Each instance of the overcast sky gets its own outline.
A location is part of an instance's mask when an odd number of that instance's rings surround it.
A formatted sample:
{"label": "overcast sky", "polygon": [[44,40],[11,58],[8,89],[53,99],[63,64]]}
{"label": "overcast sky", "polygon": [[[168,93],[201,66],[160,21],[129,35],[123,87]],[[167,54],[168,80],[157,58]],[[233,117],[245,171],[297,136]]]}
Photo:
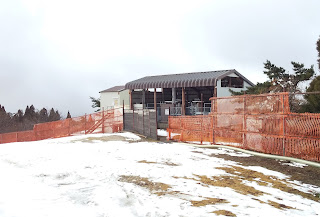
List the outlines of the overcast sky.
{"label": "overcast sky", "polygon": [[89,96],[99,97],[99,91],[149,75],[219,70],[235,69],[254,83],[266,81],[267,77],[263,73],[263,64],[267,59],[277,65],[291,70],[291,61],[304,62],[308,67],[313,64],[316,66],[317,53],[315,44],[320,35],[320,0],[163,0],[159,1],[145,0],[85,0],[57,0],[53,1],[35,0],[0,0],[0,102],[9,113],[32,104],[38,109],[55,107],[65,115],[68,109],[75,116],[93,112]]}

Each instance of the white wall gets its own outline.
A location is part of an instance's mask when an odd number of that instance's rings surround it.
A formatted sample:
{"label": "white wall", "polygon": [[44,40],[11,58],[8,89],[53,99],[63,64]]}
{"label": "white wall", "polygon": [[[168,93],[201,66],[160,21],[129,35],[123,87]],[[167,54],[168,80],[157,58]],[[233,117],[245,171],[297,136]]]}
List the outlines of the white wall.
{"label": "white wall", "polygon": [[[231,94],[229,90],[230,89],[234,91],[240,92],[241,90],[245,90],[248,88],[246,87],[250,87],[252,86],[245,81],[244,82],[244,87],[242,88],[235,88],[225,87],[221,87],[221,82],[220,78],[217,82],[217,97],[224,97],[231,96]],[[239,77],[235,74],[233,73],[227,76],[231,77]]]}
{"label": "white wall", "polygon": [[129,90],[122,90],[124,91],[116,92],[104,92],[100,93],[101,109],[104,107],[104,109],[110,108],[111,107],[118,108],[123,106],[123,102],[124,100],[125,108],[128,109],[129,107],[130,101],[129,94]]}
{"label": "white wall", "polygon": [[[119,101],[120,101],[118,92],[104,92],[100,93],[100,105],[102,110],[102,108],[106,109],[112,107],[118,107],[119,105]],[[114,104],[118,102],[118,104],[116,105]]]}
{"label": "white wall", "polygon": [[130,101],[129,90],[124,90],[120,92],[119,93],[120,97],[119,106],[122,107],[123,103],[124,100],[125,109],[129,109],[130,108],[129,104],[130,106]]}

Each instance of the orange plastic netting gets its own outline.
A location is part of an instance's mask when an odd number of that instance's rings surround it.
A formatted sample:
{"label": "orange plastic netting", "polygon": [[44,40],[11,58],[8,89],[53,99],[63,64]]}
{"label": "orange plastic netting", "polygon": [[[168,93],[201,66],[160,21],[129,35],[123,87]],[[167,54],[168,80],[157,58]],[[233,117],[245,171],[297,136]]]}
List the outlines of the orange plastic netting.
{"label": "orange plastic netting", "polygon": [[123,112],[122,108],[117,109],[112,109],[78,117],[57,121],[38,124],[34,125],[34,130],[0,134],[0,143],[20,142],[27,141],[34,141],[52,138],[66,137],[67,136],[82,134],[99,133],[109,133],[118,132],[122,131],[123,123]]}
{"label": "orange plastic netting", "polygon": [[212,102],[212,111],[209,115],[189,116],[170,116],[168,126],[169,139],[188,142],[219,144],[238,147],[245,149],[271,154],[281,155],[315,161],[320,161],[320,114],[315,114],[303,113],[305,114],[290,113],[289,98],[289,93],[275,93],[277,94],[249,95],[220,98],[211,98]]}

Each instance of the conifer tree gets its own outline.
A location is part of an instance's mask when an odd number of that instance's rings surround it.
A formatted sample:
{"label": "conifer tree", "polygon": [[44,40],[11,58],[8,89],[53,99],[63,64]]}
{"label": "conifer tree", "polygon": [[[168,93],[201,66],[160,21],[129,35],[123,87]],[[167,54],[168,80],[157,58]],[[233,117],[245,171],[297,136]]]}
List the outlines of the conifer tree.
{"label": "conifer tree", "polygon": [[67,117],[67,119],[70,118],[71,118],[70,112],[68,111],[66,119]]}
{"label": "conifer tree", "polygon": [[316,44],[318,46],[316,48],[318,52],[318,67],[320,71],[320,36]]}
{"label": "conifer tree", "polygon": [[48,113],[46,109],[44,108],[42,108],[39,113],[39,122],[42,123],[49,121],[48,120]]}

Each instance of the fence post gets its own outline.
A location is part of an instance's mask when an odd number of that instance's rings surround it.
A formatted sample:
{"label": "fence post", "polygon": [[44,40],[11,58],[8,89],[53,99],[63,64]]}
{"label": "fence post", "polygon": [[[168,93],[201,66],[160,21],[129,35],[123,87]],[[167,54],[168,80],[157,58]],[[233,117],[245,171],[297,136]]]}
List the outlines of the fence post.
{"label": "fence post", "polygon": [[104,108],[103,106],[102,115],[102,132],[104,135],[105,127],[104,123],[105,121],[104,112]]}
{"label": "fence post", "polygon": [[168,119],[168,123],[167,134],[168,132],[167,140],[169,141],[171,138],[171,132],[170,125],[171,113],[170,106],[169,109],[169,114]]}
{"label": "fence post", "polygon": [[201,118],[200,127],[200,143],[203,144],[203,128],[202,130],[203,126],[203,121],[204,117],[202,114]]}
{"label": "fence post", "polygon": [[71,118],[66,119],[68,120],[68,136],[72,135],[70,133],[70,122]]}
{"label": "fence post", "polygon": [[284,96],[282,93],[281,97],[282,95],[282,106],[283,112],[282,110],[283,120],[283,155],[284,157],[286,153],[285,152],[285,117],[284,102]]}
{"label": "fence post", "polygon": [[132,127],[132,131],[135,132],[135,128],[134,125],[135,127],[134,113],[134,104],[132,107],[132,120],[133,118]]}
{"label": "fence post", "polygon": [[124,118],[125,112],[124,105],[124,101],[123,99],[123,104],[122,113],[123,111],[122,117],[123,121],[122,119],[123,123],[123,127],[122,125],[123,130],[125,130],[125,116]]}
{"label": "fence post", "polygon": [[214,119],[213,128],[213,144],[216,144],[215,137],[215,133],[217,126],[217,114],[218,116],[217,109],[217,105],[218,101],[217,96],[214,100],[213,98],[214,106],[213,110],[214,109],[213,115]]}
{"label": "fence post", "polygon": [[85,124],[84,122],[85,128],[85,136],[87,133],[87,129],[86,127],[87,123],[86,125],[87,119],[87,114],[85,112]]}
{"label": "fence post", "polygon": [[2,144],[2,134],[0,134],[0,144]]}
{"label": "fence post", "polygon": [[246,150],[246,137],[247,131],[246,116],[246,97],[248,96],[244,95],[243,100],[243,146]]}
{"label": "fence post", "polygon": [[145,135],[144,128],[144,115],[145,109],[143,109],[142,112],[142,134]]}

